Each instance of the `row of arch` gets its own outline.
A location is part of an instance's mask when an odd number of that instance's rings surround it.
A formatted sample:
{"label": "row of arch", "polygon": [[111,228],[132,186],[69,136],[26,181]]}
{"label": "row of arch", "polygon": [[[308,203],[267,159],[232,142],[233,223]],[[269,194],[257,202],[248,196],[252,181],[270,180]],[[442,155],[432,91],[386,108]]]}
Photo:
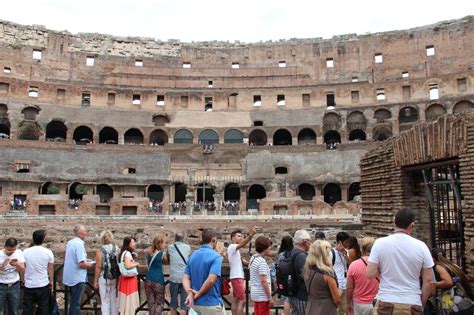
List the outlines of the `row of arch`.
{"label": "row of arch", "polygon": [[[330,204],[343,200],[340,186],[335,183],[328,183],[323,186],[324,201]],[[205,182],[198,185],[196,190],[197,194],[196,198],[198,202],[214,201],[214,197],[215,191],[213,186]],[[257,203],[257,200],[265,198],[267,194],[265,187],[259,184],[252,184],[247,191],[247,199],[250,204]],[[235,183],[228,183],[224,189],[224,201],[236,201],[240,200],[241,194],[241,189],[239,184]],[[95,187],[95,194],[99,196],[100,202],[107,203],[114,197],[114,191],[112,187],[106,184],[100,184]],[[312,200],[316,194],[315,186],[308,183],[302,183],[297,188],[297,194],[304,200]],[[146,187],[146,196],[152,200],[158,201],[162,201],[164,197],[164,190],[162,186],[153,184]],[[83,185],[79,182],[75,182],[68,186],[67,192],[70,199],[78,200],[82,200],[84,192],[77,188]],[[175,202],[181,202],[186,201],[187,185],[180,183],[174,184],[175,192]],[[39,187],[39,194],[58,194],[59,190],[55,191],[55,184],[51,182],[46,182]],[[360,194],[360,182],[354,182],[349,186],[348,195],[348,200],[351,201],[356,196]]]}

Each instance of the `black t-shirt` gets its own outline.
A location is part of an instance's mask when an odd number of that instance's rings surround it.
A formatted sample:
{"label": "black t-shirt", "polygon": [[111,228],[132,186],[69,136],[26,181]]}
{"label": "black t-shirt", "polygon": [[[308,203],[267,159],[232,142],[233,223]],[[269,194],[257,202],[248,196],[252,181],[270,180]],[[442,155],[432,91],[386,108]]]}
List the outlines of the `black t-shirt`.
{"label": "black t-shirt", "polygon": [[297,289],[295,297],[300,300],[307,301],[308,297],[306,288],[303,277],[303,268],[305,264],[307,253],[302,250],[297,248],[293,248],[291,252],[291,260],[293,261],[293,265],[294,271],[296,275],[296,279],[295,284]]}

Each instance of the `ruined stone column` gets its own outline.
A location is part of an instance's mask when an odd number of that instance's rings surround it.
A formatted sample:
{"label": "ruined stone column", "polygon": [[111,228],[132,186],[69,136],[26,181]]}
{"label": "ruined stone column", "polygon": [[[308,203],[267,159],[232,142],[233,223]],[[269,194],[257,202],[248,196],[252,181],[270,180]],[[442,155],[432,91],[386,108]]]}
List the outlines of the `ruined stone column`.
{"label": "ruined stone column", "polygon": [[242,185],[241,187],[240,185],[240,195],[239,206],[239,210],[240,214],[244,214],[246,212],[247,208],[246,204],[247,200],[247,186]]}

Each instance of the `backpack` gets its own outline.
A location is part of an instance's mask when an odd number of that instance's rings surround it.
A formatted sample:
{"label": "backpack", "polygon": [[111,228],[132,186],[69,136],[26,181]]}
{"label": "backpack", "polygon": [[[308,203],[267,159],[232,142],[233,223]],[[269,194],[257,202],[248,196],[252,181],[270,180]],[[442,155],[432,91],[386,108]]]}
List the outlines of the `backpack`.
{"label": "backpack", "polygon": [[297,291],[297,276],[294,270],[294,266],[293,265],[295,260],[300,253],[295,255],[287,255],[289,256],[284,255],[283,257],[275,267],[276,271],[276,275],[277,291],[278,294],[283,296],[290,297],[295,296]]}
{"label": "backpack", "polygon": [[112,280],[113,279],[118,279],[121,273],[119,268],[117,255],[116,252],[116,246],[113,246],[112,250],[109,254],[102,246],[101,250],[103,258],[103,272],[104,270],[103,277],[106,279]]}

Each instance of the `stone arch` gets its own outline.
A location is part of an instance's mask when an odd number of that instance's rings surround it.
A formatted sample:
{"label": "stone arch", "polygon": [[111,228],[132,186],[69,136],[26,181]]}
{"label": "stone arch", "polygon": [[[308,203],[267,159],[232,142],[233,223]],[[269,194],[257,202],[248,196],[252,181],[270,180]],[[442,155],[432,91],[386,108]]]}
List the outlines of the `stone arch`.
{"label": "stone arch", "polygon": [[177,144],[192,144],[193,142],[193,136],[191,132],[187,129],[179,129],[174,135],[174,143]]}
{"label": "stone arch", "polygon": [[298,134],[298,144],[301,145],[307,145],[316,144],[316,134],[312,129],[308,128],[303,128]]}
{"label": "stone arch", "polygon": [[67,135],[67,128],[63,121],[61,120],[53,120],[47,124],[46,129],[46,140],[55,141],[66,141]]}
{"label": "stone arch", "polygon": [[155,129],[157,130],[152,131],[150,135],[150,139],[149,142],[150,144],[159,145],[163,145],[167,143],[168,143],[168,136],[166,132],[164,130],[160,129]]}
{"label": "stone arch", "polygon": [[100,132],[99,133],[99,143],[104,144],[118,144],[118,133],[114,128],[110,127],[107,126],[107,127],[102,128]]}
{"label": "stone arch", "polygon": [[324,135],[324,143],[328,144],[341,143],[341,136],[339,132],[334,130],[328,130]]}
{"label": "stone arch", "polygon": [[338,114],[334,112],[329,112],[331,113],[326,113],[324,117],[323,118],[323,132],[325,133],[330,130],[338,130],[341,128],[342,124],[342,120],[339,114]]}
{"label": "stone arch", "polygon": [[354,182],[349,186],[348,195],[348,201],[352,201],[353,200],[355,196],[357,196],[361,194],[360,191],[361,187],[360,186],[360,182]]}
{"label": "stone arch", "polygon": [[367,120],[364,114],[360,111],[357,110],[352,112],[347,116],[347,127],[349,131],[352,131],[358,129],[365,132],[366,128]]}
{"label": "stone arch", "polygon": [[418,112],[417,108],[410,106],[406,106],[402,108],[401,108],[399,112],[399,122],[400,124],[407,123],[413,123],[417,121],[418,119]]}
{"label": "stone arch", "polygon": [[98,184],[96,188],[96,194],[99,195],[99,199],[101,203],[108,203],[113,197],[114,192],[112,187],[106,184]]}
{"label": "stone arch", "polygon": [[69,187],[68,191],[69,195],[69,199],[80,200],[82,200],[83,196],[83,194],[79,191],[78,190],[78,186],[79,186],[83,185],[79,182],[73,182]]}
{"label": "stone arch", "polygon": [[453,113],[456,113],[464,111],[470,109],[474,108],[474,104],[471,102],[467,100],[463,100],[456,103],[453,108]]}
{"label": "stone arch", "polygon": [[444,106],[436,103],[431,105],[426,109],[425,114],[427,122],[428,121],[433,121],[437,119],[439,117],[443,115],[447,112]]}
{"label": "stone arch", "polygon": [[339,185],[334,183],[329,183],[324,186],[323,191],[324,197],[324,201],[329,204],[332,205],[338,201],[342,201],[342,196],[341,189]]}
{"label": "stone arch", "polygon": [[377,123],[382,123],[387,121],[392,118],[391,110],[390,112],[389,110],[384,108],[381,108],[374,111],[374,117],[377,121]]}
{"label": "stone arch", "polygon": [[217,133],[214,130],[210,129],[204,129],[199,135],[199,143],[202,144],[218,144],[219,142],[219,137]]}
{"label": "stone arch", "polygon": [[39,140],[41,131],[40,127],[36,121],[27,120],[23,120],[25,121],[20,122],[19,127],[17,133],[17,139],[24,140]]}
{"label": "stone arch", "polygon": [[266,198],[266,190],[263,186],[258,184],[255,184],[250,186],[247,192],[247,209],[259,209],[259,207],[258,200],[261,199]]}
{"label": "stone arch", "polygon": [[84,126],[80,126],[75,129],[73,134],[73,138],[77,145],[78,144],[84,144],[91,143],[93,140],[93,133],[92,129],[87,126],[82,125]]}
{"label": "stone arch", "polygon": [[392,136],[392,130],[390,126],[386,125],[380,125],[373,128],[373,140],[378,141],[384,141],[388,139]]}
{"label": "stone arch", "polygon": [[273,135],[273,145],[292,145],[292,136],[290,132],[286,129],[277,129]]}
{"label": "stone arch", "polygon": [[39,194],[44,194],[42,195],[51,194],[53,193],[50,191],[54,189],[50,188],[51,187],[56,186],[51,182],[46,182],[42,184],[41,184],[39,188]]}
{"label": "stone arch", "polygon": [[242,132],[236,129],[230,129],[225,133],[224,138],[224,143],[243,143],[243,136]]}
{"label": "stone arch", "polygon": [[27,106],[23,108],[21,112],[24,116],[24,119],[27,120],[36,120],[36,116],[38,115],[41,110],[41,109],[39,106],[35,105],[33,106]]}
{"label": "stone arch", "polygon": [[303,183],[298,186],[298,195],[304,200],[312,200],[316,193],[314,186],[310,184],[306,183]]}
{"label": "stone arch", "polygon": [[213,186],[208,183],[204,182],[199,184],[198,183],[196,190],[196,194],[197,202],[213,202],[214,200],[214,196],[215,192]]}
{"label": "stone arch", "polygon": [[135,128],[131,128],[127,130],[124,135],[124,144],[143,144],[144,140],[144,138],[143,134],[139,129]]}
{"label": "stone arch", "polygon": [[365,141],[366,139],[366,134],[363,130],[359,129],[355,129],[351,131],[349,135],[349,141]]}
{"label": "stone arch", "polygon": [[152,184],[154,185],[149,185],[147,189],[147,195],[150,200],[155,201],[162,201],[164,197],[164,191],[162,187],[163,186]]}
{"label": "stone arch", "polygon": [[157,126],[163,126],[168,123],[170,122],[169,116],[165,114],[155,114],[154,116],[153,114],[152,120],[156,127]]}
{"label": "stone arch", "polygon": [[224,201],[239,201],[240,199],[240,188],[239,184],[235,183],[229,183],[225,186],[224,191]]}
{"label": "stone arch", "polygon": [[249,144],[259,146],[268,144],[267,143],[267,136],[265,132],[263,130],[259,129],[254,129],[249,135]]}

